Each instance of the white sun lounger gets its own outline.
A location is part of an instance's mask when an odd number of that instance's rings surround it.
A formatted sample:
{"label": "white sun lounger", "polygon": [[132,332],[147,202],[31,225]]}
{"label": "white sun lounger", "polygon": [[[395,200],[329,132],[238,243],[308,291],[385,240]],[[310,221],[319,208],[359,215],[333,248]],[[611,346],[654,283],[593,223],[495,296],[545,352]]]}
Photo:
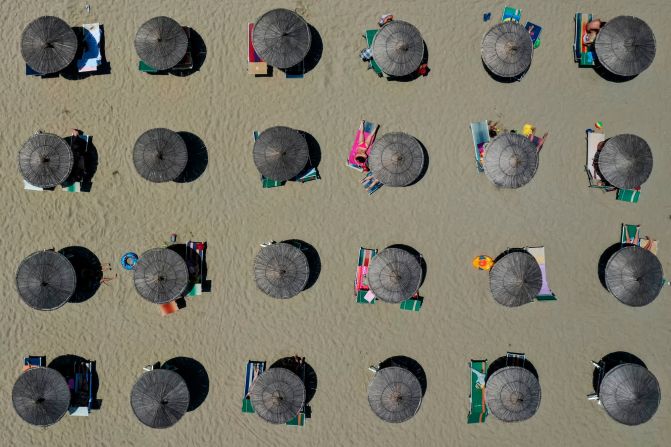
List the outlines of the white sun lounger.
{"label": "white sun lounger", "polygon": [[587,158],[585,168],[588,174],[590,185],[592,187],[601,187],[598,183],[603,180],[597,175],[594,165],[594,159],[596,155],[598,145],[605,140],[605,133],[589,132],[587,134]]}

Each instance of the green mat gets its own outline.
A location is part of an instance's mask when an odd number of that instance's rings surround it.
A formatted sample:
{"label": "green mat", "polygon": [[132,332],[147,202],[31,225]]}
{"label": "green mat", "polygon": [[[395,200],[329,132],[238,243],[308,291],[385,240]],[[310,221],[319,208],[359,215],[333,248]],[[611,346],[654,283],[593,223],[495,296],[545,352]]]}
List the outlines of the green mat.
{"label": "green mat", "polygon": [[617,200],[633,203],[638,203],[640,196],[640,190],[618,189],[616,196]]}
{"label": "green mat", "polygon": [[269,179],[262,176],[261,178],[262,182],[262,187],[265,188],[272,188],[281,186],[285,185],[286,181],[278,181]]}
{"label": "green mat", "polygon": [[[372,46],[374,39],[376,35],[379,31],[379,29],[374,29],[370,30],[366,30],[365,34],[367,45],[369,48]],[[373,58],[369,62],[370,66],[378,76],[383,76],[383,72]]]}
{"label": "green mat", "polygon": [[[471,360],[469,365],[470,367],[471,389],[470,398],[471,407],[468,416],[467,421],[469,424],[474,423],[484,423],[489,411],[485,403],[484,378],[480,375],[486,375],[487,369],[487,360]],[[481,374],[476,374],[476,371]]]}
{"label": "green mat", "polygon": [[254,413],[255,411],[252,404],[250,399],[244,398],[243,397],[242,404],[242,412],[245,413]]}
{"label": "green mat", "polygon": [[368,290],[359,290],[358,292],[357,290],[356,302],[362,304],[373,304],[377,301],[374,299],[370,302],[367,301],[364,297],[368,292]]}
{"label": "green mat", "polygon": [[139,65],[139,71],[146,73],[157,73],[159,70],[153,67],[152,67],[146,63],[144,61],[140,60]]}
{"label": "green mat", "polygon": [[403,310],[413,311],[417,311],[417,312],[421,309],[423,301],[423,297],[417,297],[415,298],[411,298],[400,303],[400,308]]}

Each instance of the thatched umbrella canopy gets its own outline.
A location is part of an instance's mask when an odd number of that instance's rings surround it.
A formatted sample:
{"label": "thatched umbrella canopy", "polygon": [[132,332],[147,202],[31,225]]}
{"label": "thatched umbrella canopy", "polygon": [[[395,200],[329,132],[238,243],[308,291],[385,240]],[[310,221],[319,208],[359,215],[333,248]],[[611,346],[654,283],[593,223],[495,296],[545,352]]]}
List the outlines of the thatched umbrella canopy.
{"label": "thatched umbrella canopy", "polygon": [[279,367],[273,367],[258,376],[253,385],[250,392],[250,399],[256,414],[268,422],[276,424],[284,424],[296,416],[304,406],[306,395],[306,389],[301,379],[294,373],[287,369]]}
{"label": "thatched umbrella canopy", "polygon": [[404,249],[391,247],[381,251],[371,260],[368,271],[368,279],[370,288],[376,297],[386,302],[397,303],[411,298],[419,288],[423,275],[421,263],[416,257]]}
{"label": "thatched umbrella canopy", "polygon": [[57,17],[49,16],[43,16],[28,24],[21,35],[21,54],[27,65],[37,72],[43,74],[55,73],[64,69],[73,61],[77,51],[77,38],[74,32],[65,21]]}
{"label": "thatched umbrella canopy", "polygon": [[605,281],[607,289],[620,301],[630,306],[644,306],[654,301],[659,294],[663,286],[663,271],[660,261],[653,253],[638,246],[630,245],[620,249],[611,256],[605,267]]}
{"label": "thatched umbrella canopy", "polygon": [[396,423],[403,422],[413,417],[420,408],[422,397],[422,387],[416,376],[406,369],[399,367],[393,366],[380,369],[375,375],[368,387],[368,399],[370,407],[379,418],[387,422]]}
{"label": "thatched umbrella canopy", "polygon": [[19,266],[16,275],[16,286],[22,300],[29,306],[38,310],[54,310],[64,305],[74,294],[76,287],[76,272],[69,260],[63,254],[50,250],[36,252],[24,259]]}
{"label": "thatched umbrella canopy", "polygon": [[189,276],[187,264],[179,254],[172,250],[165,248],[154,248],[143,253],[134,268],[134,282],[137,292],[145,299],[156,304],[163,304],[174,300],[182,296],[189,284]]}
{"label": "thatched umbrella canopy", "polygon": [[660,388],[656,377],[643,366],[629,363],[616,366],[605,374],[599,386],[599,400],[606,411],[614,420],[627,425],[639,425],[651,419],[657,410],[660,402]]}
{"label": "thatched umbrella canopy", "polygon": [[598,154],[597,162],[598,168],[604,179],[617,188],[626,189],[632,189],[641,186],[648,178],[651,173],[653,165],[653,159],[651,150],[646,141],[640,137],[630,134],[621,134],[607,140]]}
{"label": "thatched umbrella canopy", "polygon": [[175,180],[184,170],[188,161],[188,151],[185,143],[181,136],[172,130],[161,128],[156,128],[147,131],[138,138],[135,144],[133,154],[133,160],[136,170],[143,178],[156,183],[171,181]]}
{"label": "thatched umbrella canopy", "polygon": [[405,76],[410,74],[417,70],[424,56],[424,41],[418,29],[410,23],[398,20],[394,20],[384,25],[376,35],[371,46],[374,59],[383,72],[392,76]]}
{"label": "thatched umbrella canopy", "polygon": [[258,288],[271,297],[282,299],[290,298],[301,292],[305,287],[309,278],[309,264],[306,256],[299,248],[287,243],[277,243],[261,248],[254,259],[254,277]]}
{"label": "thatched umbrella canopy", "polygon": [[508,307],[516,307],[533,301],[540,291],[542,284],[542,273],[540,268],[534,257],[527,252],[515,251],[505,255],[494,264],[490,271],[490,288],[494,298],[498,303]]}
{"label": "thatched umbrella canopy", "polygon": [[515,366],[508,366],[497,370],[487,379],[485,389],[487,406],[493,415],[504,422],[518,422],[528,419],[534,415],[540,405],[541,397],[541,389],[538,379],[527,369]]}
{"label": "thatched umbrella canopy", "polygon": [[52,188],[64,182],[71,174],[74,162],[74,156],[71,148],[64,139],[56,135],[48,133],[37,133],[24,143],[19,152],[19,168],[24,179],[32,185],[42,188]]}
{"label": "thatched umbrella canopy", "polygon": [[598,33],[594,45],[597,57],[601,65],[609,71],[617,75],[627,77],[637,75],[649,67],[653,62],[656,52],[656,44],[655,37],[650,27],[641,19],[630,16],[619,16],[607,22]]}
{"label": "thatched umbrella canopy", "polygon": [[406,186],[418,179],[424,166],[424,151],[420,144],[414,137],[401,132],[387,133],[376,140],[371,148],[368,163],[369,168],[375,177],[387,186]]}
{"label": "thatched umbrella canopy", "polygon": [[519,76],[526,72],[530,67],[533,55],[533,44],[529,32],[521,24],[510,21],[497,24],[485,33],[482,41],[481,52],[482,60],[490,71],[497,76],[504,78],[514,78]]}
{"label": "thatched umbrella canopy", "polygon": [[305,137],[298,131],[288,127],[276,126],[267,129],[260,134],[253,147],[253,159],[258,170],[266,178],[277,181],[285,181],[295,177],[304,169],[309,159],[309,149]]}
{"label": "thatched umbrella canopy", "polygon": [[484,162],[485,173],[496,186],[507,188],[518,188],[528,183],[534,176],[538,167],[538,156],[536,147],[529,139],[520,134],[506,133],[494,138],[486,148]]}
{"label": "thatched umbrella canopy", "polygon": [[154,370],[143,373],[134,385],[132,389],[130,398],[133,411],[137,418],[144,424],[152,428],[166,428],[176,424],[187,411],[190,400],[189,390],[185,381],[178,373],[171,370],[161,369]]}
{"label": "thatched umbrella canopy", "polygon": [[67,412],[71,399],[70,390],[63,376],[57,371],[51,368],[38,367],[27,370],[21,374],[15,383],[12,392],[12,400],[14,408],[18,415],[29,424],[44,427],[56,423]]}
{"label": "thatched umbrella canopy", "polygon": [[311,34],[307,23],[298,13],[282,8],[270,10],[257,19],[252,35],[253,46],[259,56],[270,65],[283,70],[294,66],[303,61],[309,51],[311,44]]}
{"label": "thatched umbrella canopy", "polygon": [[134,43],[136,51],[139,57],[150,66],[159,70],[166,70],[171,68],[178,64],[184,57],[188,48],[188,38],[181,25],[170,17],[160,16],[151,19],[141,25],[136,34]]}

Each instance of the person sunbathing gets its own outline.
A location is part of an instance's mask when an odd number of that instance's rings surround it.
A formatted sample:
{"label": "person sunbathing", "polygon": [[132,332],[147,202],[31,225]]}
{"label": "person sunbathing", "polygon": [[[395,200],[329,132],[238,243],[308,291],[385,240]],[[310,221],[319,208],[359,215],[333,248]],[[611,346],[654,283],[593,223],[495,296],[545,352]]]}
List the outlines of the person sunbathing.
{"label": "person sunbathing", "polygon": [[379,180],[371,175],[368,175],[362,179],[361,182],[362,184],[366,184],[365,190],[369,192],[374,189],[375,186],[382,183]]}
{"label": "person sunbathing", "polygon": [[589,45],[593,44],[595,40],[598,33],[605,23],[600,19],[595,19],[586,24],[585,34],[583,38],[583,42],[585,45]]}
{"label": "person sunbathing", "polygon": [[362,165],[366,163],[369,148],[372,141],[375,137],[376,133],[379,128],[379,125],[376,125],[375,129],[366,138],[365,131],[365,122],[366,121],[362,120],[359,127],[359,138],[357,142],[357,149],[355,154],[355,158],[356,162]]}

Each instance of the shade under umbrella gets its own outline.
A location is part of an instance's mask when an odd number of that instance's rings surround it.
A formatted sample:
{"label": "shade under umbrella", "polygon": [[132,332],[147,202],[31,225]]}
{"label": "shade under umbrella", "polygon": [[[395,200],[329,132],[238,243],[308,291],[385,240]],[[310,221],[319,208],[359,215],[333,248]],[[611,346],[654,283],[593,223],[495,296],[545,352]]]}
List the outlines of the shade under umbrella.
{"label": "shade under umbrella", "polygon": [[385,134],[376,140],[371,148],[368,160],[369,169],[377,179],[387,186],[406,186],[418,179],[424,166],[424,151],[418,141],[413,137],[407,134],[399,132]]}
{"label": "shade under umbrella", "polygon": [[405,76],[415,72],[421,63],[424,55],[424,41],[418,29],[410,23],[398,20],[394,20],[384,25],[375,36],[372,45],[372,53],[375,61],[383,72],[392,76]]}
{"label": "shade under umbrella", "polygon": [[74,160],[72,149],[64,139],[56,135],[48,133],[37,133],[24,143],[19,152],[19,168],[24,179],[32,185],[42,188],[52,188],[62,183],[68,178],[72,171]]}
{"label": "shade under umbrella", "polygon": [[607,289],[620,301],[630,306],[644,306],[654,301],[659,294],[663,286],[663,271],[660,261],[653,253],[638,246],[633,245],[623,247],[613,254],[608,261],[605,268],[605,281]]}
{"label": "shade under umbrella", "polygon": [[306,395],[306,389],[300,378],[290,370],[279,367],[273,367],[258,376],[253,385],[250,392],[250,399],[256,414],[266,421],[276,424],[284,424],[296,416],[304,406]]}
{"label": "shade under umbrella", "polygon": [[487,406],[493,415],[504,422],[518,422],[528,419],[534,415],[540,405],[541,397],[541,389],[538,379],[527,369],[515,366],[508,366],[497,370],[487,379],[485,389]]}
{"label": "shade under umbrella", "polygon": [[22,419],[30,424],[38,426],[48,426],[57,422],[67,412],[71,398],[70,390],[63,376],[57,371],[50,368],[36,367],[29,369],[22,373],[15,383],[12,392],[12,401],[16,412]]}
{"label": "shade under umbrella", "polygon": [[375,375],[368,387],[368,399],[370,407],[379,418],[387,422],[396,423],[403,422],[413,417],[420,408],[422,397],[422,390],[420,382],[414,374],[403,368],[394,366],[380,369]]}
{"label": "shade under umbrella", "polygon": [[55,73],[65,68],[73,61],[77,51],[77,38],[74,32],[65,21],[57,17],[49,16],[43,16],[28,24],[21,35],[21,54],[27,65],[40,74],[46,74]]}
{"label": "shade under umbrella", "polygon": [[190,400],[189,390],[185,381],[179,374],[173,371],[164,369],[154,369],[154,370],[143,373],[134,385],[130,395],[132,409],[137,418],[144,424],[153,428],[167,428],[177,423],[186,412],[188,408]]}
{"label": "shade under umbrella", "polygon": [[656,52],[656,44],[655,37],[650,27],[641,19],[630,16],[619,16],[607,22],[598,33],[594,45],[598,60],[602,66],[612,73],[621,76],[635,76],[649,67],[653,62]]}
{"label": "shade under umbrella", "polygon": [[422,267],[418,258],[404,249],[391,247],[381,251],[371,260],[368,271],[368,280],[370,289],[376,297],[386,302],[397,303],[411,298],[418,291],[422,278]]}
{"label": "shade under umbrella", "polygon": [[309,51],[311,44],[311,34],[307,22],[298,14],[292,11],[280,8],[271,10],[262,15],[256,22],[252,34],[252,40],[255,51],[261,58],[270,65],[282,69],[286,69],[294,66],[303,61]]}
{"label": "shade under umbrella", "polygon": [[507,21],[496,25],[486,32],[482,41],[481,52],[482,60],[490,71],[497,76],[505,78],[514,78],[519,76],[526,72],[530,67],[533,55],[533,44],[529,32],[521,25],[515,22]]}
{"label": "shade under umbrella", "polygon": [[16,285],[21,299],[30,307],[40,310],[54,310],[64,305],[74,294],[76,287],[76,272],[69,260],[63,254],[50,250],[36,252],[24,259],[19,266],[16,275]]}
{"label": "shade under umbrella", "polygon": [[134,268],[134,282],[136,290],[145,299],[156,304],[163,304],[181,297],[187,289],[189,282],[189,276],[187,264],[179,254],[172,250],[164,248],[154,248],[143,253]]}
{"label": "shade under umbrella", "polygon": [[490,286],[491,292],[494,298],[498,303],[508,307],[516,307],[533,301],[539,293],[542,286],[542,275],[541,270],[537,262],[533,256],[526,252],[515,251],[505,255],[496,262],[490,271]]}
{"label": "shade under umbrella", "polygon": [[653,158],[651,150],[646,141],[640,137],[630,134],[621,134],[607,140],[598,154],[597,162],[598,168],[604,179],[614,186],[621,189],[633,189],[641,186],[648,178],[651,173],[653,165]]}
{"label": "shade under umbrella", "polygon": [[660,389],[656,377],[643,366],[636,364],[620,364],[607,372],[601,381],[599,388],[599,400],[606,411],[614,420],[627,425],[638,425],[648,421],[656,412],[660,402]]}
{"label": "shade under umbrella", "polygon": [[309,159],[309,151],[307,142],[304,136],[296,130],[282,126],[276,126],[267,129],[260,134],[253,147],[253,159],[258,170],[266,178],[277,181],[285,181],[295,177],[304,169]]}
{"label": "shade under umbrella", "polygon": [[485,172],[489,179],[497,186],[507,188],[518,188],[528,183],[535,175],[538,165],[538,156],[536,147],[529,139],[519,134],[505,133],[494,138],[486,147],[484,161]]}
{"label": "shade under umbrella", "polygon": [[188,151],[185,143],[181,136],[172,130],[161,128],[157,128],[146,131],[138,138],[135,144],[133,154],[133,162],[138,173],[147,180],[158,183],[175,180],[184,170],[188,161]]}
{"label": "shade under umbrella", "polygon": [[261,248],[254,260],[254,277],[258,288],[271,297],[283,299],[290,298],[301,292],[306,286],[310,272],[307,257],[299,248],[287,243],[276,243]]}
{"label": "shade under umbrella", "polygon": [[152,67],[159,70],[166,70],[171,68],[178,64],[186,54],[188,47],[188,37],[180,24],[171,18],[163,16],[159,16],[151,19],[141,25],[136,34],[134,43],[136,51],[141,60],[142,60]]}

